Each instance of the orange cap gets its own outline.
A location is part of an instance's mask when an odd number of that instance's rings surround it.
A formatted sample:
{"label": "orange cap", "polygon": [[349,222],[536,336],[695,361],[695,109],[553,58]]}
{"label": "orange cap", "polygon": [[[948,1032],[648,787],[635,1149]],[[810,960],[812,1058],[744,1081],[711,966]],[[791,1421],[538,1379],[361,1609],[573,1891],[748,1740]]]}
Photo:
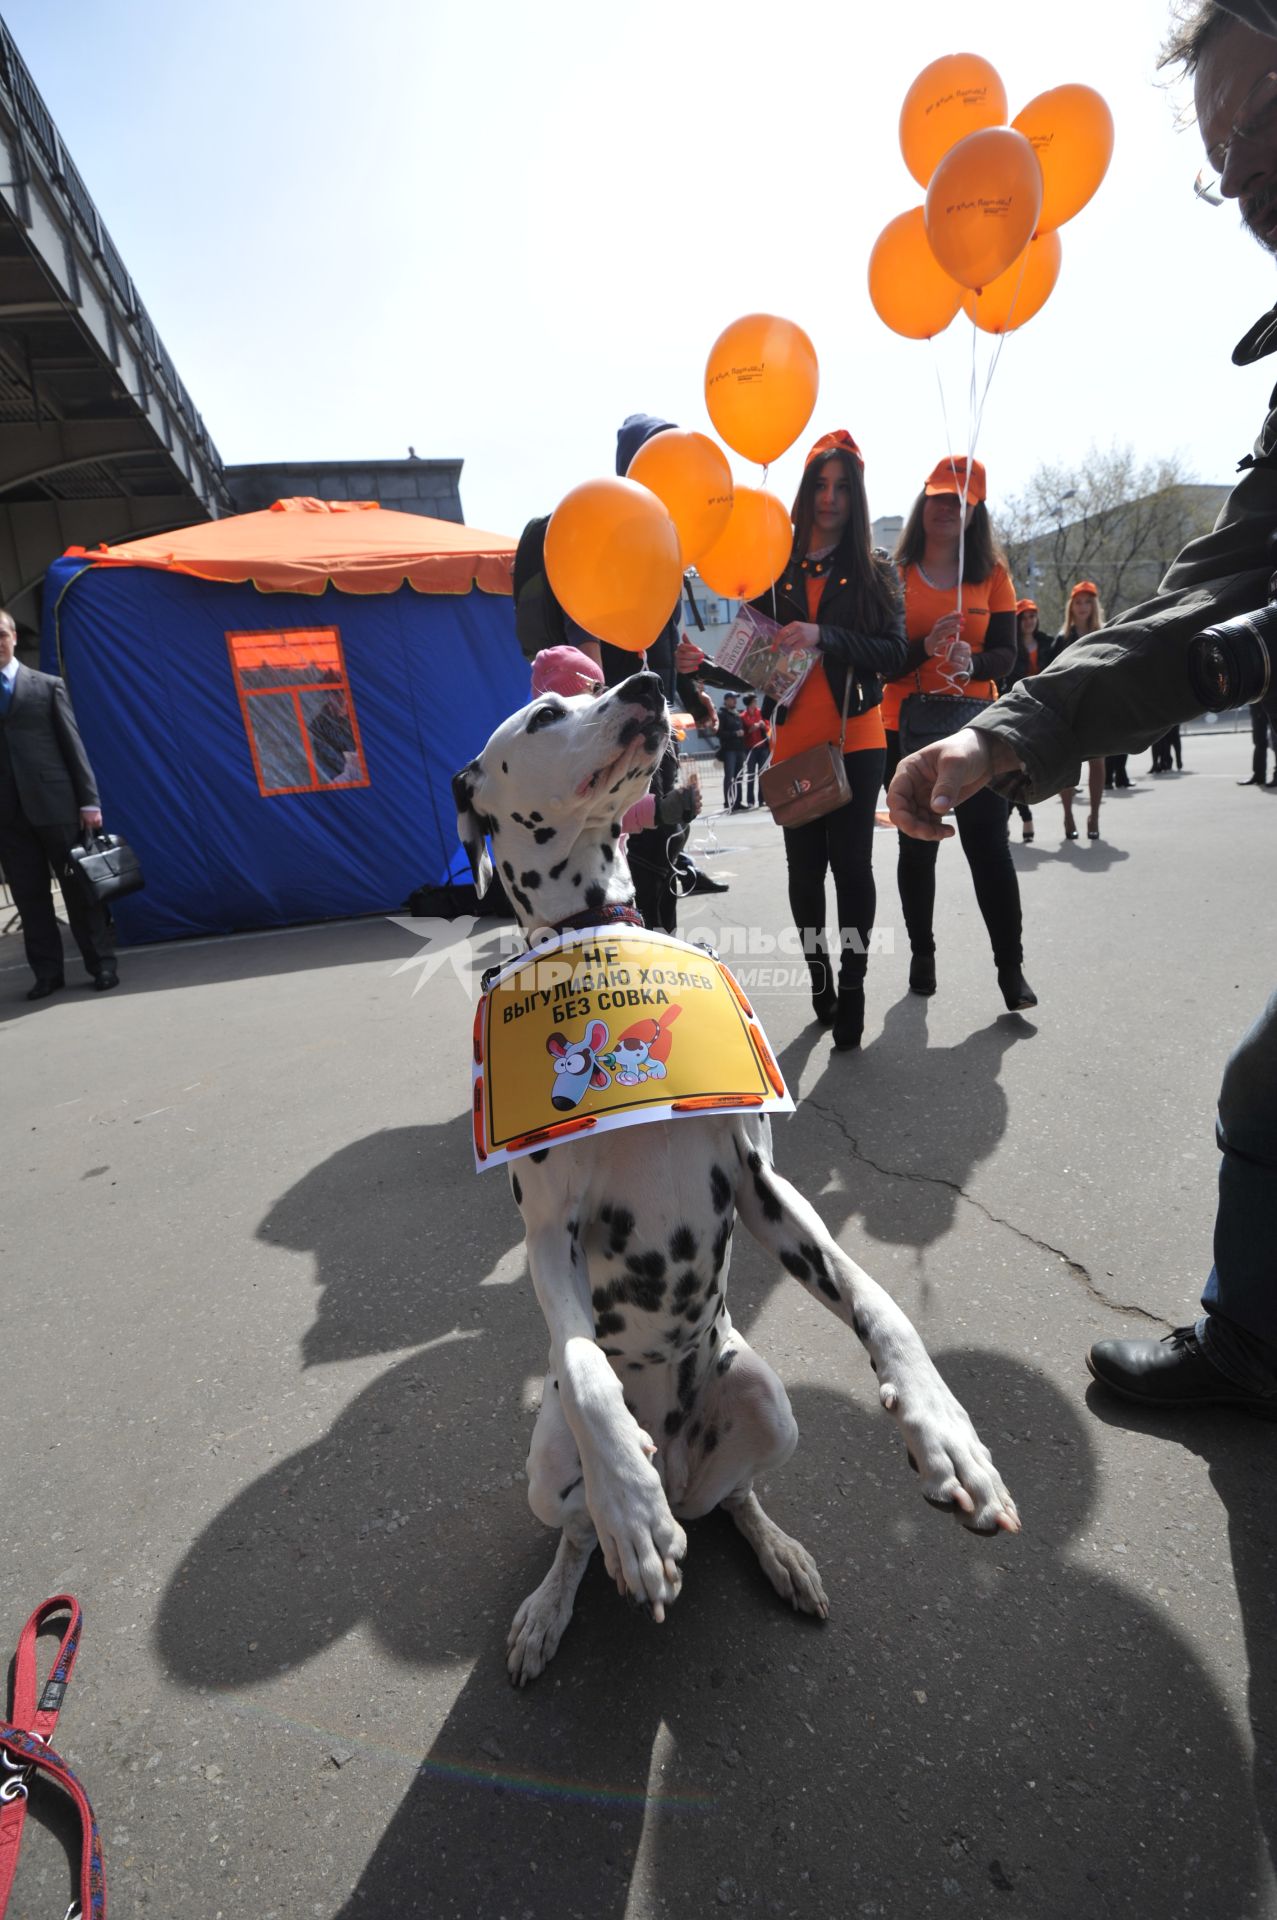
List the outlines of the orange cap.
{"label": "orange cap", "polygon": [[1083,580],[1074,585],[1069,594],[1070,601],[1079,594],[1088,593],[1098,598],[1100,591],[1094,582],[1087,580]]}
{"label": "orange cap", "polygon": [[1028,598],[1017,599],[1015,611],[1018,615],[1028,611],[1038,612],[1039,610],[1036,602]]}
{"label": "orange cap", "polygon": [[863,469],[864,463],[863,456],[853,437],[845,429],[837,429],[820,437],[813,445],[807,454],[804,464],[805,468],[821,457],[831,453],[842,451],[850,453]]}
{"label": "orange cap", "polygon": [[986,477],[984,464],[977,460],[968,461],[965,457],[949,457],[937,464],[925,484],[924,493],[929,496],[948,494],[961,495],[965,490],[967,502],[984,502],[986,498]]}

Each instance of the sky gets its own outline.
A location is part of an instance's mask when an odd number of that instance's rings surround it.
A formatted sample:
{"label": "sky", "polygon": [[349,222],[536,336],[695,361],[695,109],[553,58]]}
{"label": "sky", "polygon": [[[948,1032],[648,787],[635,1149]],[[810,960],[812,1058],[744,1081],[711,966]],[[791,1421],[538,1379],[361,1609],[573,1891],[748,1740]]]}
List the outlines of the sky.
{"label": "sky", "polygon": [[[822,384],[810,428],[767,481],[789,503],[811,438],[846,426],[863,448],[872,514],[904,513],[938,457],[967,449],[973,331],[962,315],[935,345],[899,340],[875,317],[865,286],[869,251],[885,223],[923,198],[900,157],[896,125],[905,90],[922,66],[946,52],[978,51],[1000,70],[1013,113],[1045,88],[1081,80],[1103,92],[1117,121],[1114,162],[1094,201],[1062,231],[1064,268],[1048,306],[1004,344],[977,441],[995,509],[1043,461],[1080,466],[1091,445],[1129,444],[1149,460],[1177,454],[1196,480],[1226,483],[1259,429],[1274,369],[1231,367],[1232,345],[1277,295],[1273,262],[1241,229],[1236,212],[1193,199],[1201,143],[1154,64],[1169,21],[1166,0],[898,1],[889,9],[852,0],[672,0],[459,4],[454,0],[218,0],[0,0],[0,10],[225,462],[461,457],[464,518],[473,526],[511,534],[581,481],[613,471],[616,425],[641,410],[708,432],[702,377],[713,340],[737,316],[762,309],[799,322],[817,347]],[[732,455],[737,481],[758,485],[761,470]],[[978,335],[980,378],[994,342]]]}

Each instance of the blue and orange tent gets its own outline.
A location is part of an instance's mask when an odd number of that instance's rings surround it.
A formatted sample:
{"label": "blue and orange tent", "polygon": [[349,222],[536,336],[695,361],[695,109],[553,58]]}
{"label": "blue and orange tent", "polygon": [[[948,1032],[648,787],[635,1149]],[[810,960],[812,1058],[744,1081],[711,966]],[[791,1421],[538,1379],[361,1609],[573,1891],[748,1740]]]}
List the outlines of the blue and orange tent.
{"label": "blue and orange tent", "polygon": [[449,778],[527,696],[527,668],[516,641],[510,595],[515,540],[366,503],[289,500],[274,507],[108,548],[69,550],[46,574],[41,665],[65,677],[102,796],[106,828],[126,835],[141,857],[147,888],[117,906],[122,937],[142,941],[400,909],[412,893],[462,875]]}

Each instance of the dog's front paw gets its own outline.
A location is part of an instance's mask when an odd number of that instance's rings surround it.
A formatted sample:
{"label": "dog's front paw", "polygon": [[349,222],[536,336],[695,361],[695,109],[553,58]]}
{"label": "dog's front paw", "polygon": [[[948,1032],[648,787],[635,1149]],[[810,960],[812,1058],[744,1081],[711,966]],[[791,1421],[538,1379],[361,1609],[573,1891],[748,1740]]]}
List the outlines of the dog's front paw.
{"label": "dog's front paw", "polygon": [[572,1595],[563,1593],[559,1584],[548,1578],[538,1589],[524,1600],[514,1616],[507,1640],[507,1669],[512,1683],[521,1687],[539,1676],[556,1652],[572,1613]]}
{"label": "dog's front paw", "polygon": [[658,1473],[642,1455],[621,1475],[610,1478],[607,1486],[587,1484],[587,1503],[598,1534],[606,1568],[621,1593],[648,1607],[655,1622],[663,1622],[666,1608],[678,1597],[682,1582],[681,1563],[687,1551],[686,1534],[671,1513]]}
{"label": "dog's front paw", "polygon": [[1021,1524],[1016,1505],[995,1466],[988,1448],[980,1439],[967,1413],[932,1367],[932,1378],[903,1388],[884,1380],[879,1391],[884,1408],[898,1418],[911,1466],[921,1477],[923,1497],[933,1506],[956,1514],[964,1528],[983,1535],[1020,1531]]}

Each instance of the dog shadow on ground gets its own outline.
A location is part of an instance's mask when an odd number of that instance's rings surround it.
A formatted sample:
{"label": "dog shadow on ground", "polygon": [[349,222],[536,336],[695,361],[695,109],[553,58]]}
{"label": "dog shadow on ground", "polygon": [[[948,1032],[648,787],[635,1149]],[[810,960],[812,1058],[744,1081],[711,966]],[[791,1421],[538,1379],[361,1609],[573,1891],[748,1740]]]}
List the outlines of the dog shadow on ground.
{"label": "dog shadow on ground", "polygon": [[1277,1427],[1229,1412],[1155,1415],[1116,1399],[1092,1385],[1086,1394],[1089,1411],[1109,1427],[1149,1435],[1194,1454],[1203,1462],[1228,1519],[1229,1544],[1248,1667],[1249,1720],[1253,1749],[1253,1796],[1260,1815],[1273,1871],[1277,1874],[1277,1642],[1273,1634],[1274,1596],[1277,1591],[1277,1527],[1274,1523],[1273,1488],[1277,1480]]}
{"label": "dog shadow on ground", "polygon": [[[510,1472],[517,1452],[508,1414],[520,1363],[541,1338],[507,1288],[483,1337],[413,1355],[357,1396],[327,1435],[251,1485],[196,1541],[163,1603],[158,1636],[166,1667],[183,1685],[236,1692],[304,1662],[360,1625],[410,1670],[462,1656],[474,1665],[341,1912],[343,1916],[519,1916],[621,1920],[637,1887],[651,1916],[723,1908],[806,1916],[1003,1910],[1018,1913],[1182,1913],[1190,1891],[1217,1913],[1243,1913],[1262,1882],[1244,1746],[1196,1656],[1148,1600],[1120,1585],[1093,1541],[1074,1548],[1095,1483],[1090,1445],[1075,1412],[1046,1379],[1000,1354],[961,1351],[939,1356],[943,1371],[989,1437],[1030,1524],[1020,1539],[976,1540],[920,1502],[890,1422],[863,1399],[808,1386],[792,1393],[803,1439],[768,1503],[820,1562],[834,1611],[824,1626],[788,1612],[722,1514],[692,1528],[686,1589],[662,1628],[619,1600],[595,1557],[559,1655],[537,1684],[515,1693],[504,1676],[508,1618],[550,1564],[552,1537],[532,1520]],[[361,1808],[377,1797],[377,1717],[371,1711]],[[402,1525],[374,1524],[389,1504],[401,1502]]]}

